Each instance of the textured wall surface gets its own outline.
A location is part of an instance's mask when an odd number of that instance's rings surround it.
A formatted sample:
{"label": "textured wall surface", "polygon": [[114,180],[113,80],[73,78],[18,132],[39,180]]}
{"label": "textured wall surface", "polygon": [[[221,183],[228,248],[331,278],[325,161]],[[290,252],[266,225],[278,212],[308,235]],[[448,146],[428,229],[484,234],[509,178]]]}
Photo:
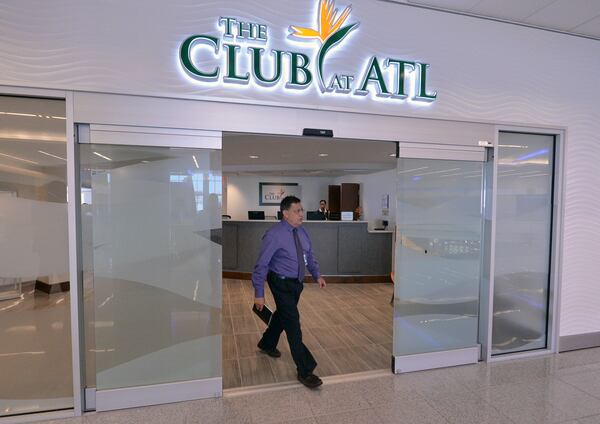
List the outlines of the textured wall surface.
{"label": "textured wall surface", "polygon": [[[561,335],[600,331],[600,286],[597,281],[600,270],[600,174],[596,171],[600,160],[600,110],[596,103],[600,93],[600,43],[592,40],[372,0],[354,0],[349,22],[360,22],[360,26],[329,54],[325,72],[358,72],[371,55],[421,61],[431,64],[429,85],[440,94],[437,101],[427,106],[375,98],[370,96],[321,95],[316,85],[293,96],[280,89],[259,90],[254,83],[240,87],[197,85],[180,72],[177,55],[180,43],[191,34],[221,35],[216,23],[219,16],[232,16],[269,25],[269,48],[293,49],[314,57],[318,47],[314,42],[288,41],[288,25],[315,27],[316,0],[281,1],[277,0],[217,1],[176,0],[168,3],[157,0],[86,2],[71,0],[44,2],[29,0],[9,0],[0,3],[0,84],[195,98],[216,98],[239,102],[262,103],[396,115],[565,127],[567,134],[561,312]],[[340,11],[350,2],[337,0]]]}

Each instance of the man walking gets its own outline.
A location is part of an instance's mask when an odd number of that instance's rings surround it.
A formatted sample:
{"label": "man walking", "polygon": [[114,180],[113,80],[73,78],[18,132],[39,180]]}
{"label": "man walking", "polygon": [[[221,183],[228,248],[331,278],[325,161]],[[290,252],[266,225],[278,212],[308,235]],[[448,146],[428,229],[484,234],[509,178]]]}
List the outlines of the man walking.
{"label": "man walking", "polygon": [[325,280],[320,276],[318,264],[313,256],[312,245],[308,235],[302,226],[304,211],[300,199],[294,196],[287,196],[281,201],[280,208],[284,219],[267,231],[263,237],[260,253],[252,277],[252,282],[255,289],[255,305],[261,311],[264,305],[264,281],[267,280],[276,304],[276,310],[258,345],[260,350],[272,357],[280,357],[281,353],[277,348],[280,335],[285,330],[293,359],[297,367],[298,379],[301,383],[310,388],[316,388],[322,384],[321,379],[312,373],[318,364],[302,340],[299,312],[297,306],[303,287],[305,266],[322,289],[326,286]]}

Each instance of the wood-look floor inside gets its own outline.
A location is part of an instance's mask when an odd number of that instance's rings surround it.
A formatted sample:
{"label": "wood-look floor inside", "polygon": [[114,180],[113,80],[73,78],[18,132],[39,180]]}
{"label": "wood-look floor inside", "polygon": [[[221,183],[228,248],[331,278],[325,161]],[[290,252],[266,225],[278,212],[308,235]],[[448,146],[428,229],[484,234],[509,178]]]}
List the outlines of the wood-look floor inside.
{"label": "wood-look floor inside", "polygon": [[[379,369],[389,369],[391,365],[393,308],[390,302],[393,291],[393,284],[330,284],[322,290],[315,284],[306,284],[299,303],[303,340],[318,362],[315,374],[322,376],[346,374]],[[223,384],[225,389],[290,381],[296,380],[296,368],[291,356],[285,333],[281,337],[278,348],[282,353],[282,357],[275,359],[261,353],[256,346],[266,327],[251,310],[254,299],[254,290],[249,280],[223,279]],[[266,303],[273,311],[276,307],[267,285],[265,289]]]}

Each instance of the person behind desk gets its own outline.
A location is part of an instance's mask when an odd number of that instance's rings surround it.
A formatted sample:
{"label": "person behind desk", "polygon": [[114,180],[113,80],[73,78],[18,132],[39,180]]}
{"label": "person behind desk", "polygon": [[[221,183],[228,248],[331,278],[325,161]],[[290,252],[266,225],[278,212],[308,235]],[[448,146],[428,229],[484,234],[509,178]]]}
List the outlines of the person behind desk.
{"label": "person behind desk", "polygon": [[310,388],[316,388],[322,384],[321,378],[313,374],[317,364],[308,348],[303,344],[299,312],[297,307],[303,287],[305,268],[309,270],[315,281],[319,283],[319,288],[324,288],[327,284],[320,274],[318,264],[313,255],[312,245],[307,232],[301,227],[303,219],[303,209],[299,199],[294,196],[287,196],[281,201],[280,208],[284,219],[269,229],[263,237],[259,256],[252,275],[252,281],[255,291],[255,307],[261,311],[264,305],[264,281],[267,280],[276,304],[276,309],[267,328],[257,346],[264,353],[275,358],[282,356],[277,346],[281,333],[285,330],[292,357],[297,367],[298,379],[301,383]]}
{"label": "person behind desk", "polygon": [[320,214],[325,218],[323,219],[329,219],[329,212],[327,208],[327,204],[326,200],[320,200],[319,204],[319,208],[317,212]]}

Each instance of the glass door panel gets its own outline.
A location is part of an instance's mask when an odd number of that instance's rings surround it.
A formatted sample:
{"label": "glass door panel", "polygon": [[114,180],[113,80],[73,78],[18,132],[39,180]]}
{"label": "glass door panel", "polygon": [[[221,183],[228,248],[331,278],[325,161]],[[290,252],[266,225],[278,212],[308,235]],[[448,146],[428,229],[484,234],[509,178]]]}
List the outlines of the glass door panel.
{"label": "glass door panel", "polygon": [[547,348],[547,335],[552,223],[554,150],[554,136],[501,132],[499,137],[498,156],[495,268],[494,295],[494,309],[492,333],[492,355]]}
{"label": "glass door panel", "polygon": [[87,387],[95,386],[97,391],[221,377],[221,246],[215,241],[221,226],[221,150],[88,144],[81,144],[81,205],[84,284],[86,288],[87,372]]}
{"label": "glass door panel", "polygon": [[67,192],[67,152],[65,116],[65,101],[7,96],[0,96],[0,240],[0,422],[6,416],[44,412],[74,408],[73,394],[70,303]]}
{"label": "glass door panel", "polygon": [[396,248],[394,323],[394,357],[475,347],[478,341],[479,301],[483,207],[482,198],[483,162],[473,161],[399,158],[398,171],[397,241]]}

